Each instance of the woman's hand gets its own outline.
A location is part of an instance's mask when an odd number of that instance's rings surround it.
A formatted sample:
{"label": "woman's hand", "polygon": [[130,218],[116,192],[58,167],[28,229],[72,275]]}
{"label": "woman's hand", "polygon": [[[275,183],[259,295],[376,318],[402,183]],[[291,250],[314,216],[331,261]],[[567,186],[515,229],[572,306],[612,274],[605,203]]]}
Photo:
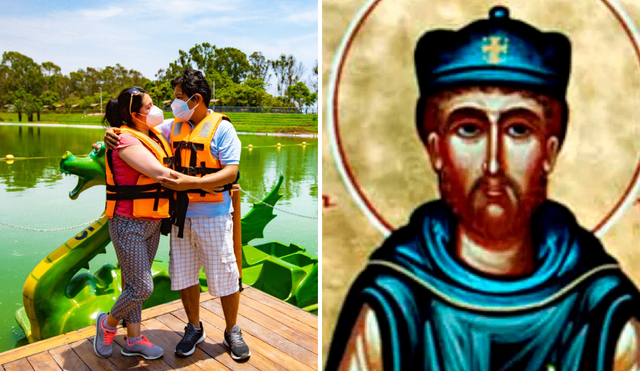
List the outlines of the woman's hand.
{"label": "woman's hand", "polygon": [[177,191],[182,191],[195,188],[193,182],[194,178],[171,170],[170,177],[163,177],[159,179],[160,183],[163,187]]}
{"label": "woman's hand", "polygon": [[120,133],[120,129],[118,128],[110,127],[106,129],[106,130],[104,138],[104,142],[108,149],[114,149],[118,146],[120,139],[118,134]]}

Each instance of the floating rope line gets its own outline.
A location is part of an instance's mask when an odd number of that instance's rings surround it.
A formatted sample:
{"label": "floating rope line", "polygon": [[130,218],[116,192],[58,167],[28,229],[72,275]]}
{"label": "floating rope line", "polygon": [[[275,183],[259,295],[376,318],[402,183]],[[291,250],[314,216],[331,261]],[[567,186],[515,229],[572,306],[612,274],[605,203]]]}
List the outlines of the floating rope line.
{"label": "floating rope line", "polygon": [[22,160],[41,159],[60,158],[60,156],[48,156],[46,157],[22,157],[6,158],[4,157],[0,158],[0,161],[5,161]]}
{"label": "floating rope line", "polygon": [[268,204],[264,202],[260,199],[250,194],[240,187],[237,189],[243,192],[251,198],[257,202],[272,208],[275,210],[303,218],[314,219],[318,219],[318,217],[311,216],[299,214],[283,210],[275,207],[275,206]]}
{"label": "floating rope line", "polygon": [[[16,229],[38,232],[48,232],[63,231],[85,226],[93,223],[99,220],[100,218],[84,223],[68,227],[63,228],[49,229],[41,229],[33,228],[18,226],[6,223],[0,221],[0,225]],[[318,219],[318,217],[311,216],[299,214],[277,208],[275,206],[268,204],[264,202],[260,199],[252,195],[241,188],[237,189],[241,191],[248,196],[259,203],[263,204],[276,210],[282,212],[296,216],[309,219]]]}
{"label": "floating rope line", "polygon": [[84,223],[68,227],[63,228],[49,229],[40,229],[24,227],[14,225],[6,223],[0,221],[0,225],[1,225],[12,228],[30,231],[41,232],[46,232],[63,231],[85,226],[93,223],[99,220],[100,218]]}

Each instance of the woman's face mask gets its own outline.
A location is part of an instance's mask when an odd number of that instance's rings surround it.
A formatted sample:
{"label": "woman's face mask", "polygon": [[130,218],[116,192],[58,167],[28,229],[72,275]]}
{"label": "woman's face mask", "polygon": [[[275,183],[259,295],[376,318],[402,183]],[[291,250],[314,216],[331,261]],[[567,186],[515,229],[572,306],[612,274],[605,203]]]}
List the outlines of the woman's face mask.
{"label": "woman's face mask", "polygon": [[187,102],[193,98],[193,96],[186,101],[183,101],[177,98],[173,101],[171,105],[172,111],[175,117],[180,120],[186,121],[190,119],[194,112],[195,108],[199,103],[199,101],[193,108],[189,109]]}
{"label": "woman's face mask", "polygon": [[151,128],[163,123],[164,119],[163,113],[161,109],[156,106],[152,106],[150,112],[146,115],[140,113],[136,113],[141,116],[146,116],[146,120],[145,121],[149,128]]}

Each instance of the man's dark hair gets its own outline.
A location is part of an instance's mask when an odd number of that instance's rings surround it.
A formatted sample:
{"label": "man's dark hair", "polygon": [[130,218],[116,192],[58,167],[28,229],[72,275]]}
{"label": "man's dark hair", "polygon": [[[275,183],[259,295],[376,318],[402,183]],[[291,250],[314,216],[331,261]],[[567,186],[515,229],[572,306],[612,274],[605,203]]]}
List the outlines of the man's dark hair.
{"label": "man's dark hair", "polygon": [[[561,148],[565,137],[569,116],[569,110],[568,105],[565,99],[555,98],[545,94],[533,92],[529,90],[513,87],[479,86],[474,86],[470,87],[464,87],[445,89],[428,96],[419,98],[417,102],[416,111],[416,120],[417,130],[422,141],[426,144],[428,135],[432,132],[441,133],[443,129],[440,114],[440,103],[444,100],[467,91],[477,90],[486,92],[496,90],[506,94],[519,94],[524,97],[534,99],[545,108],[544,113],[547,122],[550,126],[548,132],[557,137]],[[561,120],[552,120],[558,116]]]}
{"label": "man's dark hair", "polygon": [[204,101],[205,106],[208,106],[211,100],[212,95],[210,86],[201,71],[191,69],[187,69],[182,72],[182,74],[171,81],[171,85],[174,90],[177,85],[180,85],[184,94],[190,97],[197,93],[201,95]]}

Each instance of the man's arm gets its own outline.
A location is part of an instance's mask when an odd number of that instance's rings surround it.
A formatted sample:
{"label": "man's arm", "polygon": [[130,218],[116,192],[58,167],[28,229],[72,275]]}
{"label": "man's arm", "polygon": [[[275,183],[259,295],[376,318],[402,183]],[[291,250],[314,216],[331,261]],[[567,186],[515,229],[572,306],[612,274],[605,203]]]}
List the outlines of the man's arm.
{"label": "man's arm", "polygon": [[161,178],[160,181],[163,187],[178,191],[182,191],[192,189],[201,189],[207,192],[211,192],[216,188],[221,187],[236,180],[238,169],[238,165],[222,165],[222,169],[216,173],[208,174],[202,177],[196,177],[188,176],[171,170],[171,176]]}
{"label": "man's arm", "polygon": [[114,149],[118,146],[120,139],[118,134],[120,133],[120,128],[110,127],[106,129],[104,138],[103,139],[104,144],[105,144],[108,149]]}
{"label": "man's arm", "polygon": [[353,328],[339,367],[339,371],[364,371],[383,370],[383,366],[381,340],[379,325],[374,312],[366,303],[361,310],[359,315]]}

